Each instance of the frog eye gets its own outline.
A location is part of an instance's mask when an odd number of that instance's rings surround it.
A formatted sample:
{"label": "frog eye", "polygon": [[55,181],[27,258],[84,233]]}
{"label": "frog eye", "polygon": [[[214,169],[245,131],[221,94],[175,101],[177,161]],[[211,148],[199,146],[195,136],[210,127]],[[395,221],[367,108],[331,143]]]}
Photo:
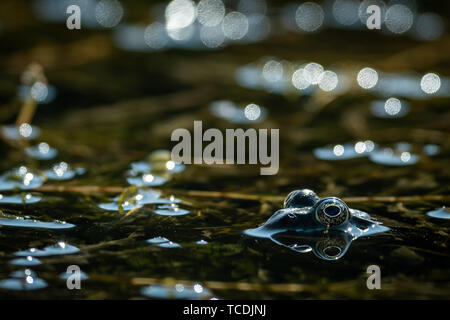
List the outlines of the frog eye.
{"label": "frog eye", "polygon": [[333,198],[325,198],[321,200],[316,204],[315,209],[315,220],[319,223],[327,227],[334,226],[338,226],[344,223],[348,220],[350,216],[350,212],[348,206],[341,200],[337,198],[331,197]]}
{"label": "frog eye", "polygon": [[295,190],[289,193],[287,197],[285,198],[284,203],[284,208],[295,208],[312,207],[318,200],[319,202],[319,197],[312,191],[307,189],[304,189],[300,190]]}

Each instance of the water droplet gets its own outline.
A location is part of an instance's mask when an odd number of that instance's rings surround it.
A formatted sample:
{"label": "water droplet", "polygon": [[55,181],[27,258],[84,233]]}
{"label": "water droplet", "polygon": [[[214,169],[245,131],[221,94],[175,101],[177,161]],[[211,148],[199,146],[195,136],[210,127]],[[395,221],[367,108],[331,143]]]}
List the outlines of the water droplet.
{"label": "water droplet", "polygon": [[176,284],[175,286],[175,290],[178,292],[180,292],[184,291],[185,288],[183,284]]}
{"label": "water droplet", "polygon": [[385,24],[388,29],[392,32],[397,34],[404,33],[410,29],[413,23],[414,19],[414,15],[410,9],[406,6],[401,4],[395,4],[388,8],[385,15]]}
{"label": "water droplet", "polygon": [[370,140],[367,140],[364,142],[366,146],[366,150],[364,151],[368,152],[372,152],[375,148],[376,146],[374,142]]}
{"label": "water droplet", "polygon": [[190,299],[188,300],[197,299],[205,299],[211,296],[211,292],[206,288],[199,284],[196,284],[190,288],[185,285],[178,284],[174,286],[158,285],[153,285],[147,286],[141,289],[141,294],[148,297],[152,298],[161,299]]}
{"label": "water droplet", "polygon": [[159,186],[163,184],[167,181],[165,178],[157,176],[150,174],[144,174],[138,177],[129,177],[127,178],[127,182],[131,185],[142,187],[147,186]]}
{"label": "water droplet", "polygon": [[428,144],[423,146],[423,151],[426,155],[430,156],[434,156],[438,154],[440,151],[440,146],[435,144]]}
{"label": "water droplet", "polygon": [[338,82],[338,77],[336,73],[332,71],[326,70],[320,75],[318,84],[319,88],[327,92],[332,91],[337,87],[339,80]]}
{"label": "water droplet", "polygon": [[50,147],[47,143],[43,142],[39,143],[39,144],[32,147],[25,148],[25,152],[31,157],[38,160],[47,160],[52,159],[57,156],[58,152],[55,148]]}
{"label": "water droplet", "polygon": [[170,216],[176,216],[189,214],[190,212],[191,211],[179,208],[177,204],[173,203],[170,203],[172,204],[158,206],[158,208],[154,210],[155,213],[159,215]]}
{"label": "water droplet", "polygon": [[354,147],[356,153],[360,154],[361,153],[362,153],[366,151],[366,144],[364,142],[360,141],[356,143]]}
{"label": "water droplet", "polygon": [[303,90],[309,87],[311,83],[308,81],[304,75],[304,69],[302,68],[298,68],[292,75],[292,83],[294,87],[300,90]]}
{"label": "water droplet", "polygon": [[360,86],[364,89],[370,89],[374,87],[377,84],[378,80],[378,74],[374,69],[367,67],[360,70],[357,76],[357,81]]}
{"label": "water droplet", "polygon": [[358,21],[358,17],[359,5],[358,1],[350,0],[337,0],[333,2],[332,12],[334,17],[336,21],[340,24],[345,26],[349,26],[354,24]]}
{"label": "water droplet", "polygon": [[23,257],[27,256],[38,257],[42,257],[56,255],[67,255],[77,253],[80,251],[77,247],[71,245],[64,242],[59,242],[57,244],[43,248],[42,250],[34,248],[29,249],[27,250],[15,252],[14,255]]}
{"label": "water droplet", "polygon": [[324,19],[324,13],[322,8],[319,4],[310,2],[306,2],[299,5],[295,13],[295,20],[297,24],[301,31],[309,32],[313,32],[317,30],[322,26]]}
{"label": "water droplet", "polygon": [[393,116],[397,115],[400,111],[402,107],[402,105],[399,99],[395,98],[388,98],[390,99],[386,100],[384,108],[387,114],[391,116]]}
{"label": "water droplet", "polygon": [[164,237],[158,236],[159,237],[155,237],[147,240],[145,241],[152,244],[158,244],[166,242],[170,242],[168,241],[170,240]]}
{"label": "water droplet", "polygon": [[152,168],[152,167],[149,162],[143,161],[138,161],[140,162],[135,162],[131,163],[131,168],[134,174],[142,173],[149,173]]}
{"label": "water droplet", "polygon": [[399,142],[394,145],[396,150],[399,152],[411,151],[412,145],[410,143],[406,142]]}
{"label": "water droplet", "polygon": [[304,76],[304,77],[309,83],[314,84],[319,84],[322,75],[324,71],[324,67],[319,64],[314,62],[311,62],[304,66],[303,70]]}
{"label": "water droplet", "polygon": [[[170,40],[166,31],[165,27],[162,23],[158,22],[154,22],[145,28],[144,33],[144,40],[146,45],[152,49],[156,50],[160,50],[165,48]],[[133,34],[139,34],[140,29],[136,29]],[[130,33],[135,29],[129,29],[128,33]],[[124,38],[128,39],[132,38],[129,36],[125,37],[125,34]]]}
{"label": "water droplet", "polygon": [[123,196],[119,195],[111,199],[113,202],[99,204],[99,207],[104,210],[117,211],[120,209],[120,205],[119,201],[122,200],[122,209],[126,211],[136,208],[139,208],[147,204],[174,204],[179,203],[182,201],[172,196],[168,199],[164,198],[160,198],[161,193],[153,190],[146,190],[141,188],[130,194],[128,192],[125,198],[121,200]]}
{"label": "water droplet", "polygon": [[268,60],[264,65],[262,69],[262,75],[265,80],[269,82],[275,82],[280,81],[283,77],[283,64],[275,60]]}
{"label": "water droplet", "polygon": [[33,99],[38,102],[41,102],[46,100],[48,93],[48,88],[46,84],[38,81],[31,86],[30,90],[30,94]]}
{"label": "water droplet", "polygon": [[210,106],[211,113],[218,117],[225,119],[232,123],[246,124],[244,123],[260,122],[266,119],[267,112],[265,108],[252,103],[243,108],[236,106],[233,102],[226,100],[221,100],[217,101],[214,101]]}
{"label": "water droplet", "polygon": [[20,85],[17,89],[17,93],[21,102],[25,102],[29,99],[30,95],[37,103],[42,104],[46,104],[51,102],[55,99],[57,92],[56,88],[48,84],[40,82],[36,82],[33,86],[25,85]]}
{"label": "water droplet", "polygon": [[4,213],[0,213],[0,225],[4,226],[19,227],[31,228],[54,229],[66,229],[75,227],[75,225],[62,221],[56,220],[52,222],[45,222],[33,219],[26,217],[21,217]]}
{"label": "water droplet", "polygon": [[99,208],[110,211],[120,211],[120,209],[121,207],[123,211],[128,211],[133,209],[142,207],[142,205],[137,203],[131,203],[127,201],[125,201],[121,204],[120,204],[117,202],[103,203],[99,204]]}
{"label": "water droplet", "polygon": [[182,246],[177,243],[170,241],[169,242],[165,242],[163,243],[157,244],[158,247],[165,248],[182,248],[180,247]]}
{"label": "water droplet", "polygon": [[41,178],[39,174],[24,166],[20,166],[22,167],[15,168],[7,172],[0,177],[0,190],[11,190],[15,188],[18,188],[22,190],[27,190],[36,188],[40,187],[43,183],[43,179]]}
{"label": "water droplet", "polygon": [[249,27],[248,31],[244,38],[248,42],[256,42],[261,41],[267,38],[270,33],[272,28],[271,21],[267,16],[259,14],[250,14],[248,17]]}
{"label": "water droplet", "polygon": [[186,43],[193,38],[193,37],[196,32],[196,31],[197,26],[192,24],[184,28],[168,29],[166,25],[167,31],[167,35],[173,40],[177,42]]}
{"label": "water droplet", "polygon": [[432,94],[437,92],[440,88],[441,86],[441,82],[440,78],[437,74],[433,73],[428,73],[423,76],[420,83],[420,86],[423,91],[428,94]]}
{"label": "water droplet", "polygon": [[185,28],[193,23],[196,17],[196,10],[194,2],[190,0],[172,0],[167,6],[165,10],[166,26],[168,30]]}
{"label": "water droplet", "polygon": [[42,198],[38,196],[34,196],[30,194],[22,195],[13,195],[9,196],[3,195],[0,194],[0,203],[19,204],[30,204],[39,202]]}
{"label": "water droplet", "polygon": [[344,154],[345,150],[344,146],[340,145],[335,145],[333,148],[333,154],[338,157],[342,156]]}
{"label": "water droplet", "polygon": [[218,26],[222,21],[225,15],[225,7],[224,3],[220,0],[201,0],[197,6],[197,18],[199,23],[207,27],[211,27]]}
{"label": "water droplet", "polygon": [[314,154],[318,159],[327,160],[343,160],[361,157],[365,156],[372,151],[375,147],[372,141],[366,141],[364,142],[358,142],[355,144],[350,144],[348,143],[343,145],[339,144],[332,146],[327,146],[315,149]]}
{"label": "water droplet", "polygon": [[46,170],[45,173],[48,179],[53,180],[69,180],[73,178],[77,175],[77,171],[71,169],[70,165],[65,162],[59,162],[61,163],[54,164],[51,170]]}
{"label": "water droplet", "polygon": [[14,125],[4,126],[2,128],[2,132],[4,136],[8,139],[12,140],[16,140],[23,139],[28,140],[37,138],[40,134],[40,130],[38,127],[30,125],[26,123],[24,123],[18,127]]}
{"label": "water droplet", "polygon": [[193,287],[193,288],[196,293],[202,293],[204,289],[203,290],[203,286],[199,284],[195,284]]}
{"label": "water droplet", "polygon": [[26,276],[19,278],[15,278],[5,279],[0,281],[0,289],[10,290],[23,291],[32,290],[36,290],[45,288],[48,286],[46,282],[36,276]]}
{"label": "water droplet", "polygon": [[419,15],[416,21],[415,26],[416,37],[421,40],[428,41],[433,41],[439,39],[443,34],[445,30],[445,24],[442,18],[438,15],[434,13],[428,13],[424,13]]}
{"label": "water droplet", "polygon": [[120,22],[122,18],[124,13],[123,8],[121,4],[118,0],[102,0],[96,5],[95,12],[95,17],[98,23],[102,26],[107,28],[111,28],[117,26]]}
{"label": "water droplet", "polygon": [[200,39],[205,46],[211,48],[217,48],[223,45],[225,41],[225,36],[222,29],[221,25],[219,25],[212,27],[202,26],[200,29]]}
{"label": "water droplet", "polygon": [[36,277],[36,273],[32,270],[28,268],[21,270],[17,270],[11,273],[10,276],[13,278],[25,278],[29,276],[33,277],[34,278]]}
{"label": "water droplet", "polygon": [[390,148],[386,148],[375,151],[369,155],[369,159],[373,162],[380,164],[394,166],[401,166],[412,165],[418,162],[420,156],[406,152],[401,152],[395,151]]}
{"label": "water droplet", "polygon": [[10,261],[10,264],[20,266],[34,266],[42,264],[42,262],[38,259],[31,256],[26,256],[28,257],[14,259]]}
{"label": "water droplet", "polygon": [[444,206],[442,208],[434,210],[427,212],[427,215],[434,218],[443,219],[450,219],[450,210]]}
{"label": "water droplet", "polygon": [[248,21],[247,16],[239,12],[234,11],[227,14],[224,18],[222,22],[222,28],[224,35],[228,38],[232,40],[238,40],[243,38],[247,34],[249,26],[249,22]]}
{"label": "water droplet", "polygon": [[370,110],[373,115],[380,118],[399,118],[404,116],[409,113],[409,105],[405,101],[401,101],[395,98],[390,98],[385,101],[377,100],[372,102]]}
{"label": "water droplet", "polygon": [[250,104],[246,106],[244,110],[245,117],[252,121],[256,120],[260,117],[261,113],[261,110],[259,106],[255,104]]}

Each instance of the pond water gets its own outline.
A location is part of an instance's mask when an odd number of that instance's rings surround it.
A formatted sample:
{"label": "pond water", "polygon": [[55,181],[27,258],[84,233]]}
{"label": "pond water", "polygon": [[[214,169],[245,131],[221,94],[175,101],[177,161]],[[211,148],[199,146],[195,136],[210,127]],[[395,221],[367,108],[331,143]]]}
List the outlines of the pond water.
{"label": "pond water", "polygon": [[[40,15],[26,2],[3,0],[0,6],[2,72],[0,76],[0,122],[7,130],[0,141],[0,214],[0,298],[65,299],[139,299],[143,298],[220,299],[305,299],[450,298],[450,265],[448,208],[450,204],[448,167],[450,154],[448,76],[448,32],[428,43],[408,35],[396,36],[330,27],[325,31],[305,35],[286,31],[276,36],[240,43],[230,41],[222,48],[206,51],[172,40],[152,38],[152,45],[165,43],[169,48],[143,51],[139,42],[117,44],[125,27],[68,31],[63,22]],[[203,120],[203,128],[233,128],[280,129],[280,170],[276,175],[260,176],[260,165],[197,165],[175,166],[165,157],[175,143],[170,141],[171,132],[179,127],[192,130],[195,120]],[[258,227],[283,206],[283,200],[290,191],[305,188],[314,190],[320,197],[339,196],[353,209],[366,212],[390,230],[353,239],[330,232],[300,239],[294,234],[283,234],[275,240],[248,236],[243,231]],[[23,132],[12,125],[21,106],[17,93],[21,74],[32,60],[41,63],[53,91],[52,100],[39,104],[32,125]],[[432,96],[419,88],[422,76],[429,72],[439,73],[442,89]],[[67,290],[67,267],[77,265],[82,271],[81,290]],[[368,66],[377,70],[381,85],[369,91],[370,76],[357,86],[358,71]],[[379,265],[381,272],[381,290],[369,290],[366,285],[368,266]],[[148,19],[141,12],[149,8],[145,1],[133,1],[128,8],[128,22]],[[3,14],[9,5],[25,16],[28,26]],[[315,79],[318,68],[334,70],[324,84]],[[405,109],[397,116],[401,106],[386,104],[389,97],[397,97]],[[354,79],[353,86],[333,83],[337,79]],[[272,12],[283,13],[284,1]],[[380,104],[390,116],[380,116]],[[433,51],[432,60],[420,56]],[[17,138],[27,145],[17,145]],[[330,260],[323,256],[340,256]],[[32,1],[44,5],[47,1]]]}

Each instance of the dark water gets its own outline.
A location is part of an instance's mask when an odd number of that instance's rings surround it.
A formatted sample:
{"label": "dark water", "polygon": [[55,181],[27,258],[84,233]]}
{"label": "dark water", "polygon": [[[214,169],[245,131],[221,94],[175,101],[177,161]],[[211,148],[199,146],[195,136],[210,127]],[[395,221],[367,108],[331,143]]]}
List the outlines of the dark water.
{"label": "dark water", "polygon": [[[448,55],[449,34],[445,33],[438,41],[422,43],[404,36],[392,37],[332,29],[309,36],[285,34],[255,44],[233,45],[217,51],[172,50],[152,53],[138,53],[116,49],[108,31],[89,30],[68,32],[62,24],[36,20],[27,2],[2,1],[0,19],[5,27],[0,35],[1,72],[0,77],[0,123],[13,124],[20,103],[15,96],[19,77],[30,61],[36,60],[43,65],[49,82],[59,91],[56,99],[48,105],[40,105],[33,121],[41,130],[41,139],[59,150],[58,157],[52,162],[35,162],[2,139],[0,143],[2,172],[21,165],[45,169],[53,162],[63,161],[86,169],[86,174],[68,181],[45,182],[43,189],[29,191],[43,200],[32,204],[0,204],[2,213],[48,222],[61,219],[75,227],[62,229],[0,225],[0,279],[9,279],[12,272],[27,268],[11,264],[18,251],[55,245],[60,241],[80,249],[76,253],[36,257],[43,263],[29,268],[48,285],[33,291],[0,289],[0,298],[114,299],[146,298],[142,289],[149,285],[165,285],[173,293],[155,297],[172,297],[177,283],[191,289],[198,282],[203,285],[201,294],[191,293],[186,297],[323,299],[378,298],[448,299],[450,290],[449,220],[430,217],[425,213],[449,204],[449,97],[404,98],[411,110],[404,118],[380,119],[370,113],[369,103],[378,98],[366,91],[351,91],[324,103],[315,101],[321,96],[281,94],[243,88],[235,83],[236,68],[270,55],[293,61],[317,61],[326,66],[354,63],[360,67],[369,65],[385,72],[413,71],[421,75],[431,70],[444,77],[450,74]],[[98,206],[118,194],[116,187],[127,187],[126,174],[131,162],[143,160],[154,150],[171,148],[170,133],[177,128],[192,129],[194,120],[203,120],[204,128],[280,128],[280,172],[273,176],[259,176],[259,166],[233,165],[190,165],[157,189],[166,197],[175,196],[183,201],[178,206],[191,212],[181,216],[155,215],[156,204],[146,205],[124,218],[124,213],[102,210]],[[292,189],[310,188],[322,196],[335,196],[349,199],[349,207],[367,212],[392,230],[385,233],[354,240],[343,257],[335,261],[326,261],[309,252],[299,253],[280,246],[269,240],[247,237],[243,231],[261,224],[282,206],[282,200]],[[388,166],[372,162],[366,157],[337,161],[318,160],[313,152],[317,147],[369,140],[383,146],[392,146],[399,142],[408,142],[420,161],[410,166]],[[264,106],[269,113],[265,121],[249,125],[233,124],[210,114],[209,103],[224,99],[245,105],[252,102]],[[68,290],[60,276],[70,265],[78,265],[88,276],[80,290]],[[377,264],[381,271],[381,290],[367,290],[367,268]],[[180,246],[176,248],[161,247],[145,241],[155,237],[164,237]],[[422,151],[426,144],[440,145],[438,155],[428,156]],[[136,0],[130,7],[131,17],[138,17],[142,4]],[[7,17],[11,9],[22,13],[27,23]],[[422,52],[435,52],[432,59],[421,59]],[[100,190],[88,191],[85,186],[97,186]],[[194,196],[192,190],[211,192]],[[57,190],[55,186],[79,188]],[[386,197],[404,197],[397,202]],[[16,193],[5,190],[4,196]],[[245,195],[262,197],[256,200]],[[208,244],[196,244],[203,239]],[[439,196],[427,199],[420,196]]]}

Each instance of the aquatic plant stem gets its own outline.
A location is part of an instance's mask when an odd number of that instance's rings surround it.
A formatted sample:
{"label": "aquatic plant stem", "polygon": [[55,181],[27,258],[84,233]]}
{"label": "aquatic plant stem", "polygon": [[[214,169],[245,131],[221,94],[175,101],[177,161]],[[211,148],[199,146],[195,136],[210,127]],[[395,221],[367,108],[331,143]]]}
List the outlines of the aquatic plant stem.
{"label": "aquatic plant stem", "polygon": [[27,96],[26,100],[22,106],[16,119],[16,126],[18,127],[25,123],[31,124],[33,118],[37,108],[37,102],[34,98],[32,94],[32,88],[34,84],[39,83],[43,83],[47,84],[47,80],[42,67],[39,63],[32,62],[22,74],[21,78],[23,83],[30,87],[30,91]]}
{"label": "aquatic plant stem", "polygon": [[139,209],[140,209],[140,207],[136,207],[132,209],[125,213],[121,218],[121,220],[122,220],[134,213]]}
{"label": "aquatic plant stem", "polygon": [[23,105],[17,117],[16,124],[17,127],[25,123],[31,124],[33,118],[36,111],[37,104],[35,100],[30,96],[29,96],[25,103]]}

